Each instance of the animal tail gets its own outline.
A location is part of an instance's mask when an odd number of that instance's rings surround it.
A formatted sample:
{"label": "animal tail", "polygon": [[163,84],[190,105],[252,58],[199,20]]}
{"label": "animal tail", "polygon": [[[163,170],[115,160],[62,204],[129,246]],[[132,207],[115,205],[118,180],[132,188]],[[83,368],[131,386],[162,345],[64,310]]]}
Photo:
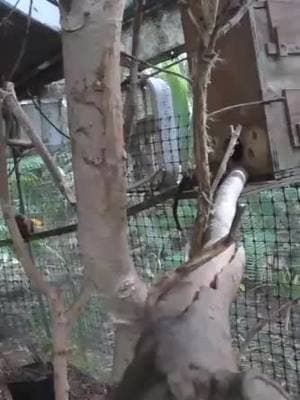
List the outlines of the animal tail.
{"label": "animal tail", "polygon": [[173,215],[175,222],[175,223],[177,230],[182,231],[182,228],[181,228],[178,216],[178,201],[179,203],[178,195],[176,194],[174,199],[173,208]]}

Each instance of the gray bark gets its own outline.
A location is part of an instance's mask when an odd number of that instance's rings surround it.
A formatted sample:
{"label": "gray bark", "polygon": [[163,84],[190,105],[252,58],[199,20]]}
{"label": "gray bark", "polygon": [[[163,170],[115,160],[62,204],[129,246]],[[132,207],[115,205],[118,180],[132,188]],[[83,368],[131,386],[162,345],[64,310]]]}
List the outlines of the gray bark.
{"label": "gray bark", "polygon": [[68,3],[62,2],[61,12],[64,66],[73,159],[74,175],[78,216],[78,235],[81,257],[87,275],[93,280],[118,324],[122,324],[122,349],[117,343],[116,348],[118,352],[115,356],[115,377],[119,377],[127,363],[128,351],[125,341],[129,347],[137,340],[133,332],[139,332],[137,321],[142,312],[147,289],[137,275],[131,259],[127,240],[126,191],[126,154],[124,150],[122,108],[119,71],[121,26],[124,6],[124,0],[85,0],[74,0]]}

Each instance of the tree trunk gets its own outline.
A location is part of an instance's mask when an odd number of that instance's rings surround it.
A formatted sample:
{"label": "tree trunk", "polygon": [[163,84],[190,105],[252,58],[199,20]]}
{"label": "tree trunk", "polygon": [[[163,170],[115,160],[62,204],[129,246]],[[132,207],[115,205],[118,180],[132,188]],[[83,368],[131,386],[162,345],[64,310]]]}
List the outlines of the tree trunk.
{"label": "tree trunk", "polygon": [[[232,222],[239,194],[246,181],[246,176],[243,170],[239,169],[232,172],[222,184],[216,197],[216,222],[213,216],[210,222],[211,229],[209,239],[213,245],[210,249],[218,247],[217,238],[229,232],[229,241],[221,242],[225,245],[223,250],[217,254],[205,249],[200,258],[188,262],[163,279],[149,291],[147,302],[149,320],[136,347],[134,359],[126,370],[122,380],[114,395],[114,400],[170,400],[251,400],[288,400],[288,397],[279,384],[262,375],[251,371],[241,372],[237,355],[233,349],[230,328],[230,306],[236,295],[242,278],[245,260],[243,247],[237,248],[233,240],[238,226],[236,217]],[[226,205],[226,213],[223,207],[223,201]]]}
{"label": "tree trunk", "polygon": [[[143,311],[147,289],[137,275],[130,256],[127,238],[126,159],[123,137],[123,125],[119,62],[120,58],[120,40],[124,0],[74,0],[61,2],[63,53],[72,148],[74,174],[78,216],[78,236],[81,255],[87,274],[92,278],[117,322],[122,324],[122,331],[127,343],[135,342],[134,332],[139,330],[136,324]],[[114,371],[116,380],[120,376],[127,363],[127,355],[123,355],[117,342],[116,347],[118,352],[113,359],[118,366]],[[123,343],[123,349],[127,347],[118,333],[117,335]]]}
{"label": "tree trunk", "polygon": [[[218,396],[218,386],[214,391],[213,382],[219,385],[219,371],[224,371],[226,384],[230,385],[230,378],[239,372],[238,362],[233,351],[230,330],[229,309],[238,289],[242,276],[245,259],[242,247],[236,253],[235,244],[230,244],[225,250],[199,265],[196,258],[194,269],[188,263],[170,275],[171,279],[165,278],[150,290],[146,305],[150,308],[148,325],[145,329],[137,346],[134,359],[126,371],[121,383],[116,392],[114,400],[146,400],[150,399],[165,400],[169,398],[171,392],[175,399],[186,400],[212,399],[221,400]],[[232,203],[227,205],[231,212],[215,214],[222,217],[218,220],[218,228],[213,229],[209,238],[214,243],[222,235],[227,235],[231,227],[240,191],[246,180],[244,172],[237,169],[226,179],[220,188],[219,197],[227,200],[232,196]],[[212,217],[211,226],[216,226]],[[217,205],[222,208],[222,201]],[[224,399],[230,399],[227,395]]]}

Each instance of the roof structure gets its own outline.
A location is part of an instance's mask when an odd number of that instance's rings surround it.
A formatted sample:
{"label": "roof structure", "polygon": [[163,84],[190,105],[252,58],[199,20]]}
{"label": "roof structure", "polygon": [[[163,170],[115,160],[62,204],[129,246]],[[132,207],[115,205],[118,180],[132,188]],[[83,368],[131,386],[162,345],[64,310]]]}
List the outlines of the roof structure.
{"label": "roof structure", "polygon": [[[14,0],[0,0],[0,52],[6,56],[0,58],[0,74],[5,80],[10,76],[10,72],[18,59],[22,46],[26,49],[13,78],[19,97],[26,97],[26,89],[30,88],[33,93],[46,84],[63,78],[61,37],[59,29],[59,15],[56,10],[56,0],[43,0],[43,4],[39,1],[35,7],[34,3],[28,36],[26,34],[28,23],[28,10],[29,0],[21,0],[20,5],[14,9],[15,4]],[[160,53],[164,59],[169,57],[174,47],[180,47],[183,39],[176,34],[170,35],[171,31],[177,32],[180,21],[177,10],[175,16],[176,1],[172,0],[147,0],[145,18],[145,39],[151,37],[150,46],[143,46],[145,53],[140,58],[153,61],[160,61]],[[131,23],[134,13],[133,0],[127,0],[127,6],[125,10],[122,40],[125,50],[130,52],[131,42]],[[48,3],[53,12],[49,13],[49,20],[43,9]],[[171,18],[165,18],[165,13],[169,13]]]}
{"label": "roof structure", "polygon": [[61,53],[61,41],[59,32],[40,22],[34,18],[31,19],[28,35],[26,34],[28,23],[28,15],[18,9],[14,9],[12,5],[5,1],[1,0],[0,3],[0,51],[2,55],[0,62],[0,75],[5,79],[11,78],[11,71],[18,61],[19,55],[24,46],[24,54],[18,64],[13,80],[16,84],[17,90],[25,87],[27,82],[43,70],[48,73],[43,74],[43,83],[48,83],[54,80],[59,79],[62,75],[62,70],[56,69],[55,73],[50,72],[51,69],[50,60],[54,57]]}

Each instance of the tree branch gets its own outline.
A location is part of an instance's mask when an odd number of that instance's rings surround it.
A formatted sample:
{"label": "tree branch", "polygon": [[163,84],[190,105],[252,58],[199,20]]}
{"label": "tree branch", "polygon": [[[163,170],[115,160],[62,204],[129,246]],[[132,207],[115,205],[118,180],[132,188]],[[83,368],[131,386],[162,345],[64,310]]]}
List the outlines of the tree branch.
{"label": "tree branch", "polygon": [[81,294],[67,313],[65,308],[63,291],[49,283],[44,275],[37,269],[22,237],[15,219],[15,213],[13,208],[10,203],[6,156],[6,144],[3,119],[2,114],[2,103],[1,101],[0,114],[0,201],[2,212],[10,233],[14,249],[18,259],[24,269],[25,273],[32,283],[40,292],[46,296],[50,306],[52,321],[53,357],[54,372],[55,378],[55,394],[57,400],[67,400],[69,396],[69,388],[67,376],[68,335],[73,324],[90,298],[90,288],[87,282],[84,283]]}
{"label": "tree branch", "polygon": [[220,114],[223,113],[230,111],[237,108],[249,107],[252,106],[269,104],[274,102],[281,101],[285,99],[284,97],[277,97],[272,99],[266,100],[262,100],[249,102],[231,105],[232,106],[227,106],[217,110],[208,113],[208,117],[210,118]]}
{"label": "tree branch", "polygon": [[235,26],[240,22],[251,6],[254,2],[256,0],[245,0],[243,5],[241,5],[233,16],[217,29],[217,37],[219,38],[225,35]]}
{"label": "tree branch", "polygon": [[216,190],[221,180],[226,172],[228,164],[240,135],[242,130],[242,126],[238,125],[235,129],[231,126],[231,137],[227,148],[222,161],[220,165],[213,183],[211,188],[212,194],[213,197],[214,195]]}
{"label": "tree branch", "polygon": [[143,19],[145,0],[135,0],[135,13],[133,22],[132,43],[132,61],[130,67],[130,75],[129,73],[130,86],[125,100],[124,109],[124,134],[125,142],[129,142],[128,141],[132,133],[135,117],[136,119],[137,106],[138,84],[138,80],[139,62],[137,58],[139,53],[140,41],[140,32]]}
{"label": "tree branch", "polygon": [[75,197],[73,192],[66,182],[65,179],[60,170],[56,165],[54,160],[47,149],[26,113],[24,111],[18,102],[15,93],[14,88],[12,83],[7,83],[7,90],[0,89],[0,97],[5,105],[10,111],[18,121],[23,128],[35,147],[37,151],[47,166],[53,178],[62,194],[66,197],[70,204],[74,205],[76,202]]}
{"label": "tree branch", "polygon": [[2,114],[2,105],[0,111],[0,199],[3,216],[6,222],[12,239],[13,245],[19,260],[23,267],[27,275],[32,281],[35,286],[45,295],[49,297],[51,296],[51,287],[41,272],[36,269],[33,263],[33,261],[28,251],[25,243],[21,235],[15,219],[15,213],[10,203],[9,187],[7,170],[6,159],[6,146],[4,128],[4,124]]}

